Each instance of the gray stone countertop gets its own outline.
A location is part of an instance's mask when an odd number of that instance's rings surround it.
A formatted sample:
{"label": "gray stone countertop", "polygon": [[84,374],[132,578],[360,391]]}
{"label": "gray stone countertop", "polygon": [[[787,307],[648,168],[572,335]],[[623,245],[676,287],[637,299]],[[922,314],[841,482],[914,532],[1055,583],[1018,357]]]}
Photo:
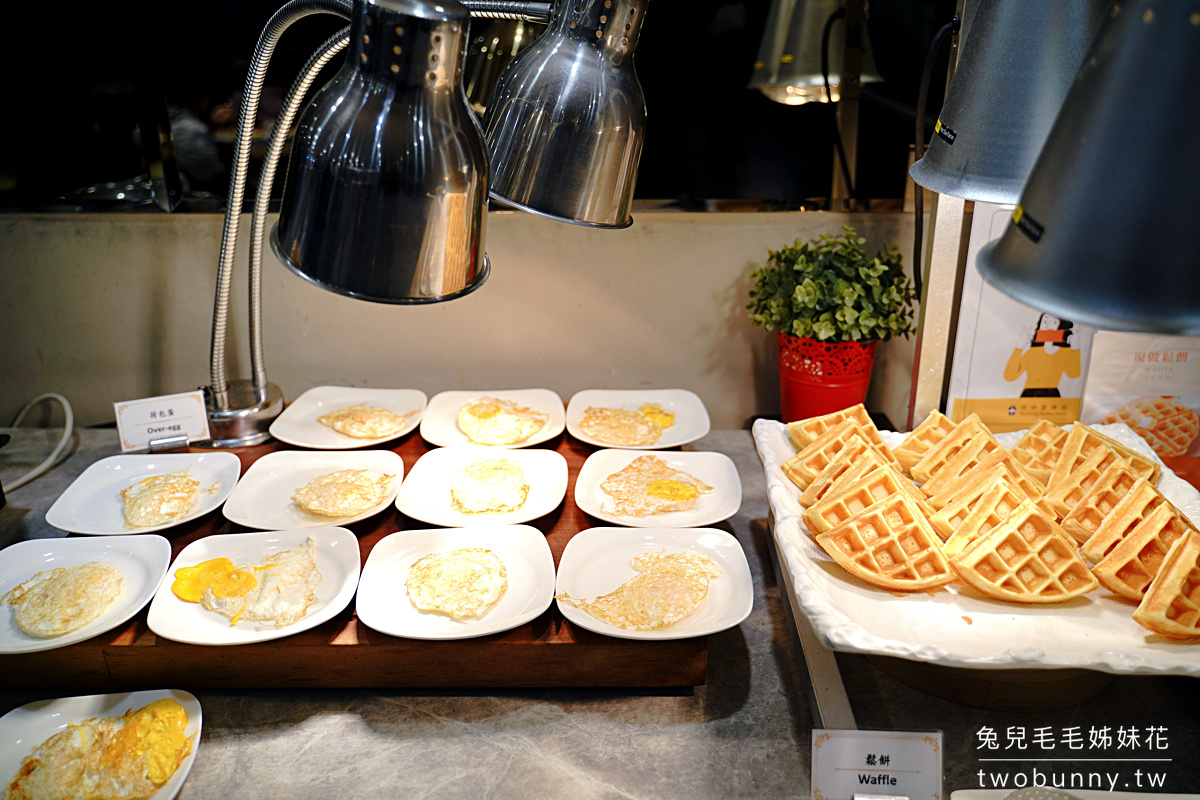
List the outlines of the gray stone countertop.
{"label": "gray stone countertop", "polygon": [[[719,526],[739,538],[753,574],[754,609],[742,625],[709,637],[708,684],[693,690],[647,694],[618,691],[320,691],[196,692],[204,711],[204,728],[193,769],[179,796],[183,800],[250,798],[528,798],[771,798],[808,797],[812,718],[806,693],[807,675],[782,606],[769,555],[768,510],[762,467],[748,431],[715,431],[688,448],[729,454],[740,472],[744,497],[738,514]],[[838,663],[860,728],[879,730],[941,730],[945,732],[945,791],[977,789],[999,775],[1060,775],[1120,774],[1124,790],[1136,790],[1134,769],[1166,776],[1158,791],[1200,791],[1200,681],[1175,677],[1119,676],[1090,700],[1061,710],[1017,713],[974,709],[909,688],[860,655],[838,654]],[[64,536],[45,522],[47,508],[90,463],[119,452],[114,430],[78,430],[66,462],[14,492],[0,513],[0,548],[25,539]],[[999,731],[1047,729],[1061,738],[1071,728],[1100,729],[1161,728],[1162,748],[1044,753],[980,749],[981,729]],[[0,450],[0,481],[7,484],[43,459],[58,439],[57,430],[17,429],[12,443]],[[0,714],[51,693],[3,691],[4,662],[0,656]],[[1092,763],[1041,762],[1045,756],[1092,758]],[[1026,762],[985,762],[996,757],[1027,757]],[[1117,758],[1168,759],[1136,764]]]}

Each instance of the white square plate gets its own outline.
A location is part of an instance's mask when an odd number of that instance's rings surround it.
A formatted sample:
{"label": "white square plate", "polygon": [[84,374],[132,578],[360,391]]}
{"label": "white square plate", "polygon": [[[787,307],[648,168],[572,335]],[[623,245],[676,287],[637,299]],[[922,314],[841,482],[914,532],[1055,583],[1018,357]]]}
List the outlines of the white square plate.
{"label": "white square plate", "polygon": [[[288,405],[270,426],[270,432],[276,439],[297,446],[318,449],[345,449],[364,448],[402,437],[416,428],[421,421],[426,405],[426,396],[424,392],[412,389],[380,389],[364,387],[321,386],[310,389]],[[317,417],[353,405],[366,405],[385,409],[400,416],[407,416],[406,425],[395,434],[372,439],[360,439],[343,434],[319,422]]]}
{"label": "white square plate", "polygon": [[[206,645],[230,645],[264,641],[286,637],[315,627],[337,615],[350,603],[357,587],[360,570],[360,552],[357,538],[348,529],[337,527],[213,535],[194,541],[180,553],[160,583],[149,610],[148,625],[155,634],[178,642]],[[258,563],[273,553],[302,546],[310,536],[317,542],[315,562],[322,579],[314,591],[318,599],[296,623],[282,628],[249,622],[232,625],[227,617],[206,609],[201,604],[182,601],[171,590],[176,570],[219,557],[228,557],[237,567]]]}
{"label": "white square plate", "polygon": [[[223,511],[226,518],[232,522],[249,527],[263,529],[291,529],[346,525],[372,516],[384,510],[395,498],[404,474],[403,459],[394,452],[385,450],[373,451],[281,451],[263,455],[248,468],[237,488],[227,501]],[[379,503],[355,515],[339,517],[324,516],[304,510],[292,501],[293,493],[315,478],[334,472],[349,469],[367,469],[373,479],[385,474],[394,476],[390,489]]]}
{"label": "white square plate", "polygon": [[[562,455],[552,450],[526,449],[497,452],[494,448],[476,445],[460,445],[433,450],[423,455],[416,463],[401,488],[396,500],[397,508],[409,517],[430,524],[448,527],[464,527],[481,524],[504,524],[513,525],[537,519],[551,512],[561,504],[565,496],[568,477],[567,463]],[[450,487],[452,475],[477,462],[502,458],[515,461],[522,467],[529,490],[525,503],[515,512],[479,514],[465,514],[454,509],[451,502]]]}
{"label": "white square plate", "polygon": [[709,635],[737,625],[749,615],[753,601],[752,579],[743,549],[735,537],[720,530],[703,528],[669,529],[605,528],[585,529],[570,539],[560,559],[555,592],[590,602],[615,590],[638,574],[629,564],[633,557],[644,552],[679,552],[690,550],[711,556],[723,574],[711,580],[707,596],[691,614],[668,628],[648,631],[628,630],[609,624],[566,602],[556,600],[562,614],[575,625],[598,633],[619,638],[657,640],[678,639]]}
{"label": "white square plate", "polygon": [[153,800],[171,800],[177,796],[193,765],[201,742],[202,714],[200,703],[193,694],[181,690],[155,690],[64,698],[33,702],[14,709],[0,719],[0,772],[6,781],[16,774],[26,756],[46,739],[70,726],[91,718],[120,716],[130,709],[137,710],[159,699],[174,698],[184,709],[189,719],[183,733],[191,739],[191,749],[169,779],[152,796]]}
{"label": "white square plate", "polygon": [[0,552],[0,597],[39,572],[96,561],[108,562],[120,570],[123,580],[121,593],[96,619],[71,633],[52,638],[38,638],[27,635],[16,626],[13,606],[6,604],[0,605],[0,653],[25,653],[58,648],[97,636],[124,623],[150,602],[170,562],[171,548],[167,539],[157,535],[129,535],[90,539],[59,538],[27,540],[13,545]]}
{"label": "white square plate", "polygon": [[[782,563],[793,578],[795,595],[822,642],[833,650],[893,656],[948,666],[980,668],[1084,668],[1113,673],[1178,674],[1200,676],[1195,640],[1172,640],[1153,634],[1132,620],[1133,605],[1100,588],[1068,602],[1046,606],[1016,604],[985,599],[955,583],[935,592],[895,593],[871,586],[848,575],[811,539],[801,517],[800,490],[785,477],[779,466],[796,452],[783,423],[761,420],[754,423],[753,436],[764,466],[770,504],[775,516],[775,537]],[[1200,521],[1200,493],[1164,466],[1157,489],[1193,521]],[[1144,441],[1123,424],[1090,426],[1108,436],[1158,461]],[[1025,432],[997,433],[999,444],[1011,448]],[[905,434],[883,431],[884,442],[894,447],[905,438]]]}
{"label": "white square plate", "polygon": [[[178,454],[121,455],[105,458],[89,466],[59,497],[46,513],[46,521],[55,528],[73,533],[97,535],[121,535],[152,532],[170,528],[199,517],[221,506],[231,494],[239,480],[241,461],[235,454],[227,452]],[[200,483],[198,500],[191,512],[181,519],[160,525],[137,528],[127,528],[121,491],[148,477],[184,471]]]}
{"label": "white square plate", "polygon": [[535,388],[519,390],[448,391],[437,394],[431,400],[421,423],[420,434],[429,443],[441,447],[468,444],[473,444],[457,425],[458,411],[469,402],[485,396],[510,401],[550,416],[541,429],[526,440],[510,445],[488,446],[496,449],[523,448],[546,441],[560,434],[565,428],[565,411],[563,402],[558,394],[548,389]]}
{"label": "white square plate", "polygon": [[[588,514],[613,524],[634,527],[696,527],[714,524],[727,519],[737,512],[741,502],[741,483],[736,467],[730,458],[721,453],[686,451],[648,454],[643,451],[607,449],[594,452],[584,463],[575,484],[575,500],[577,505]],[[685,472],[713,487],[715,491],[699,496],[693,508],[682,511],[659,513],[644,517],[620,515],[614,511],[612,497],[602,490],[601,485],[609,476],[623,469],[636,459],[648,455],[660,458],[671,468]]]}
{"label": "white square plate", "polygon": [[[458,639],[482,636],[514,628],[537,617],[549,607],[554,595],[555,573],[552,555],[543,533],[529,526],[482,525],[469,528],[410,530],[393,533],[376,544],[364,566],[357,597],[357,613],[361,622],[387,635],[418,639]],[[408,599],[406,585],[408,571],[416,560],[432,553],[456,550],[462,548],[485,548],[492,551],[505,566],[509,586],[497,604],[481,618],[459,621],[445,615],[419,611]]]}
{"label": "white square plate", "polygon": [[576,393],[569,401],[566,412],[566,424],[569,434],[582,441],[600,447],[610,447],[614,443],[597,440],[580,431],[579,426],[588,407],[616,408],[635,411],[647,403],[658,403],[664,410],[675,414],[674,424],[662,432],[658,441],[651,445],[625,447],[625,449],[651,450],[675,447],[692,442],[706,435],[710,429],[710,419],[704,404],[694,392],[680,389],[656,389],[652,390],[587,390]]}

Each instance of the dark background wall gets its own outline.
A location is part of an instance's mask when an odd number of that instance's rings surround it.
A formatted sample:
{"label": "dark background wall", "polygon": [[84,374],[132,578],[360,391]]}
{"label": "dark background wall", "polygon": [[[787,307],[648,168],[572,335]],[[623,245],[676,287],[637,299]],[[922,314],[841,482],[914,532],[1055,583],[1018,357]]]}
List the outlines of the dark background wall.
{"label": "dark background wall", "polygon": [[[145,170],[134,132],[138,113],[148,93],[161,93],[209,125],[239,95],[254,44],[266,20],[281,4],[273,0],[207,0],[201,3],[94,4],[69,0],[46,9],[49,16],[14,36],[0,57],[7,87],[0,117],[0,207],[11,209],[56,209],[55,198],[90,184],[135,178]],[[700,199],[749,198],[790,203],[828,195],[833,168],[831,105],[783,106],[746,87],[767,19],[769,0],[652,0],[635,59],[650,110],[637,194],[641,198],[678,200],[681,204]],[[908,152],[914,136],[914,109],[922,63],[933,32],[953,14],[954,0],[870,0],[869,31],[882,82],[866,86],[860,112],[858,195],[868,198],[901,198]],[[286,33],[271,63],[265,109],[285,90],[310,52],[341,24],[331,16],[304,19]],[[225,195],[227,176],[193,176],[193,188]],[[944,71],[935,78],[929,119],[936,117]],[[228,142],[219,151],[227,159]]]}

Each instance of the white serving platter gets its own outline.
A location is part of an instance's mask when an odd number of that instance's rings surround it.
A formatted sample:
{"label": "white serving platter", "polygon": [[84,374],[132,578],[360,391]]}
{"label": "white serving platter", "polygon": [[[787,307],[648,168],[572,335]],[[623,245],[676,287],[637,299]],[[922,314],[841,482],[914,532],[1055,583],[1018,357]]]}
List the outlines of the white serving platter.
{"label": "white serving platter", "polygon": [[[540,449],[522,449],[497,452],[495,448],[476,445],[460,445],[432,450],[420,457],[404,482],[396,499],[396,507],[409,517],[429,524],[450,527],[466,527],[481,524],[503,524],[514,525],[532,521],[548,514],[558,507],[565,497],[568,475],[566,459],[556,451]],[[520,465],[530,488],[525,503],[514,512],[475,514],[465,514],[453,508],[450,491],[451,477],[459,471],[477,462],[509,458]]]}
{"label": "white serving platter", "polygon": [[[155,634],[178,642],[206,645],[232,645],[265,641],[286,637],[315,627],[332,618],[346,608],[355,594],[360,572],[360,554],[358,540],[350,530],[338,527],[212,535],[195,541],[181,552],[159,584],[149,609],[148,625]],[[180,600],[171,590],[176,570],[224,556],[238,566],[259,563],[273,553],[302,546],[310,536],[317,542],[315,564],[322,577],[315,591],[317,599],[304,616],[294,624],[281,628],[244,621],[232,626],[228,617],[206,609],[200,604]]]}
{"label": "white serving platter", "polygon": [[440,447],[474,444],[458,427],[457,418],[459,410],[467,403],[483,397],[489,397],[512,401],[522,406],[548,415],[548,419],[541,429],[525,440],[509,445],[485,445],[495,449],[522,448],[548,441],[563,432],[565,425],[565,409],[561,397],[552,390],[541,388],[514,390],[445,391],[434,396],[430,401],[420,425],[420,435],[429,443]]}
{"label": "white serving platter", "polygon": [[[46,513],[46,522],[54,527],[67,532],[94,535],[121,535],[153,532],[177,526],[215,510],[226,502],[239,480],[241,461],[235,454],[227,452],[208,453],[128,455],[112,456],[93,463],[63,492]],[[199,497],[193,509],[181,519],[159,525],[133,528],[127,526],[120,492],[149,477],[183,471],[199,483]]]}
{"label": "white serving platter", "polygon": [[[721,453],[688,451],[653,453],[631,450],[606,449],[597,451],[586,459],[576,480],[575,489],[576,504],[586,513],[607,522],[632,527],[697,527],[715,524],[735,515],[741,504],[741,482],[736,467],[730,458]],[[612,497],[602,490],[602,484],[611,475],[623,469],[635,460],[646,456],[659,457],[671,468],[682,471],[713,487],[713,491],[698,497],[694,506],[688,510],[661,513],[640,517],[619,514],[615,511]]]}
{"label": "white serving platter", "polygon": [[[775,537],[783,565],[793,579],[797,600],[825,646],[838,651],[892,656],[947,666],[978,668],[1084,668],[1113,673],[1200,675],[1200,660],[1196,654],[1197,640],[1173,640],[1152,633],[1131,620],[1133,605],[1100,589],[1068,602],[1046,606],[1012,604],[979,597],[956,583],[932,593],[891,593],[850,577],[811,539],[803,523],[798,488],[785,477],[779,466],[796,452],[783,423],[761,420],[754,424],[753,435],[765,472],[770,505],[775,517]],[[1164,467],[1157,489],[1192,520],[1200,520],[1200,492]],[[1160,462],[1143,440],[1123,424],[1090,426]],[[1020,431],[996,435],[1001,444],[1010,448],[1024,433]],[[896,447],[906,435],[883,431],[884,441]]]}
{"label": "white serving platter", "polygon": [[[356,608],[359,620],[375,630],[393,636],[428,640],[478,637],[514,628],[537,617],[545,611],[553,600],[555,581],[553,557],[543,534],[535,528],[522,525],[481,525],[469,528],[406,530],[389,535],[375,545],[363,570],[358,591]],[[496,605],[479,619],[457,620],[446,615],[418,610],[407,597],[406,580],[409,569],[420,558],[432,553],[456,550],[463,548],[484,548],[492,551],[505,566],[509,587]]]}
{"label": "white serving platter", "polygon": [[588,407],[614,408],[635,411],[646,403],[658,403],[664,410],[675,414],[674,424],[665,430],[654,444],[641,446],[621,446],[625,449],[651,450],[671,448],[692,442],[708,434],[711,425],[708,413],[701,399],[693,392],[681,389],[654,389],[650,390],[584,390],[573,395],[568,404],[566,412],[566,424],[568,432],[580,441],[600,447],[613,447],[614,443],[592,438],[580,430],[579,425]]}
{"label": "white serving platter", "polygon": [[690,550],[711,556],[723,574],[711,580],[707,596],[691,614],[668,628],[646,631],[624,629],[598,619],[569,603],[556,599],[559,610],[572,623],[597,633],[619,638],[647,640],[671,640],[710,635],[740,624],[751,612],[753,601],[752,579],[743,549],[734,536],[712,528],[642,529],[600,527],[583,530],[570,539],[559,561],[555,595],[566,594],[589,602],[614,590],[638,575],[628,562],[641,552],[679,552]]}
{"label": "white serving platter", "polygon": [[174,773],[152,796],[153,800],[171,800],[177,796],[193,765],[200,745],[203,720],[200,703],[193,694],[180,690],[153,690],[122,693],[84,696],[38,701],[14,709],[0,719],[0,772],[7,780],[16,774],[26,756],[46,739],[70,726],[92,718],[120,716],[130,709],[137,710],[160,699],[174,698],[184,709],[189,719],[183,733],[191,740],[191,749]]}
{"label": "white serving platter", "polygon": [[121,593],[95,620],[65,635],[51,638],[40,638],[27,635],[16,625],[14,608],[7,604],[0,605],[0,654],[34,652],[58,648],[97,636],[124,623],[150,602],[170,563],[171,547],[166,539],[157,535],[130,535],[82,539],[69,538],[37,539],[20,542],[0,551],[0,597],[39,572],[97,561],[110,563],[120,571],[123,581]]}
{"label": "white serving platter", "polygon": [[[276,439],[296,446],[317,449],[346,449],[365,448],[397,439],[416,429],[422,419],[427,399],[424,392],[413,389],[384,389],[364,387],[320,386],[306,391],[288,405],[270,426],[269,431]],[[377,438],[360,439],[343,434],[319,422],[318,418],[325,414],[355,405],[365,405],[385,409],[406,418],[406,426],[392,435]]]}
{"label": "white serving platter", "polygon": [[[357,450],[353,451],[281,451],[267,454],[258,459],[249,467],[223,509],[224,516],[232,522],[248,527],[262,529],[295,529],[347,525],[374,515],[386,509],[394,500],[404,476],[404,462],[397,453],[386,450]],[[386,474],[394,476],[389,490],[377,504],[357,514],[337,517],[316,514],[299,507],[292,499],[294,492],[316,478],[329,473],[350,469],[367,469],[374,479]]]}

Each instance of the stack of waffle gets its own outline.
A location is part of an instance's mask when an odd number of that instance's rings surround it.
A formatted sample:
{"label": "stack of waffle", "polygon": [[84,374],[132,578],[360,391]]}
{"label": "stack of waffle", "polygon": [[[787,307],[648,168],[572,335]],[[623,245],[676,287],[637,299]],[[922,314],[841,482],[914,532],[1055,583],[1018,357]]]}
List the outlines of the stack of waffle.
{"label": "stack of waffle", "polygon": [[957,423],[935,411],[893,450],[888,447],[862,405],[787,425],[798,452],[781,467],[800,492],[804,523],[817,542],[845,571],[869,584],[893,591],[927,591],[958,581],[988,598],[1021,603],[1056,603],[1075,598],[1101,587],[1138,605],[1132,619],[1155,633],[1178,638],[1200,637],[1200,530],[1158,491],[1159,463],[1079,422],[1065,430],[1044,421],[1033,426],[1010,450],[1003,447],[975,414]]}

